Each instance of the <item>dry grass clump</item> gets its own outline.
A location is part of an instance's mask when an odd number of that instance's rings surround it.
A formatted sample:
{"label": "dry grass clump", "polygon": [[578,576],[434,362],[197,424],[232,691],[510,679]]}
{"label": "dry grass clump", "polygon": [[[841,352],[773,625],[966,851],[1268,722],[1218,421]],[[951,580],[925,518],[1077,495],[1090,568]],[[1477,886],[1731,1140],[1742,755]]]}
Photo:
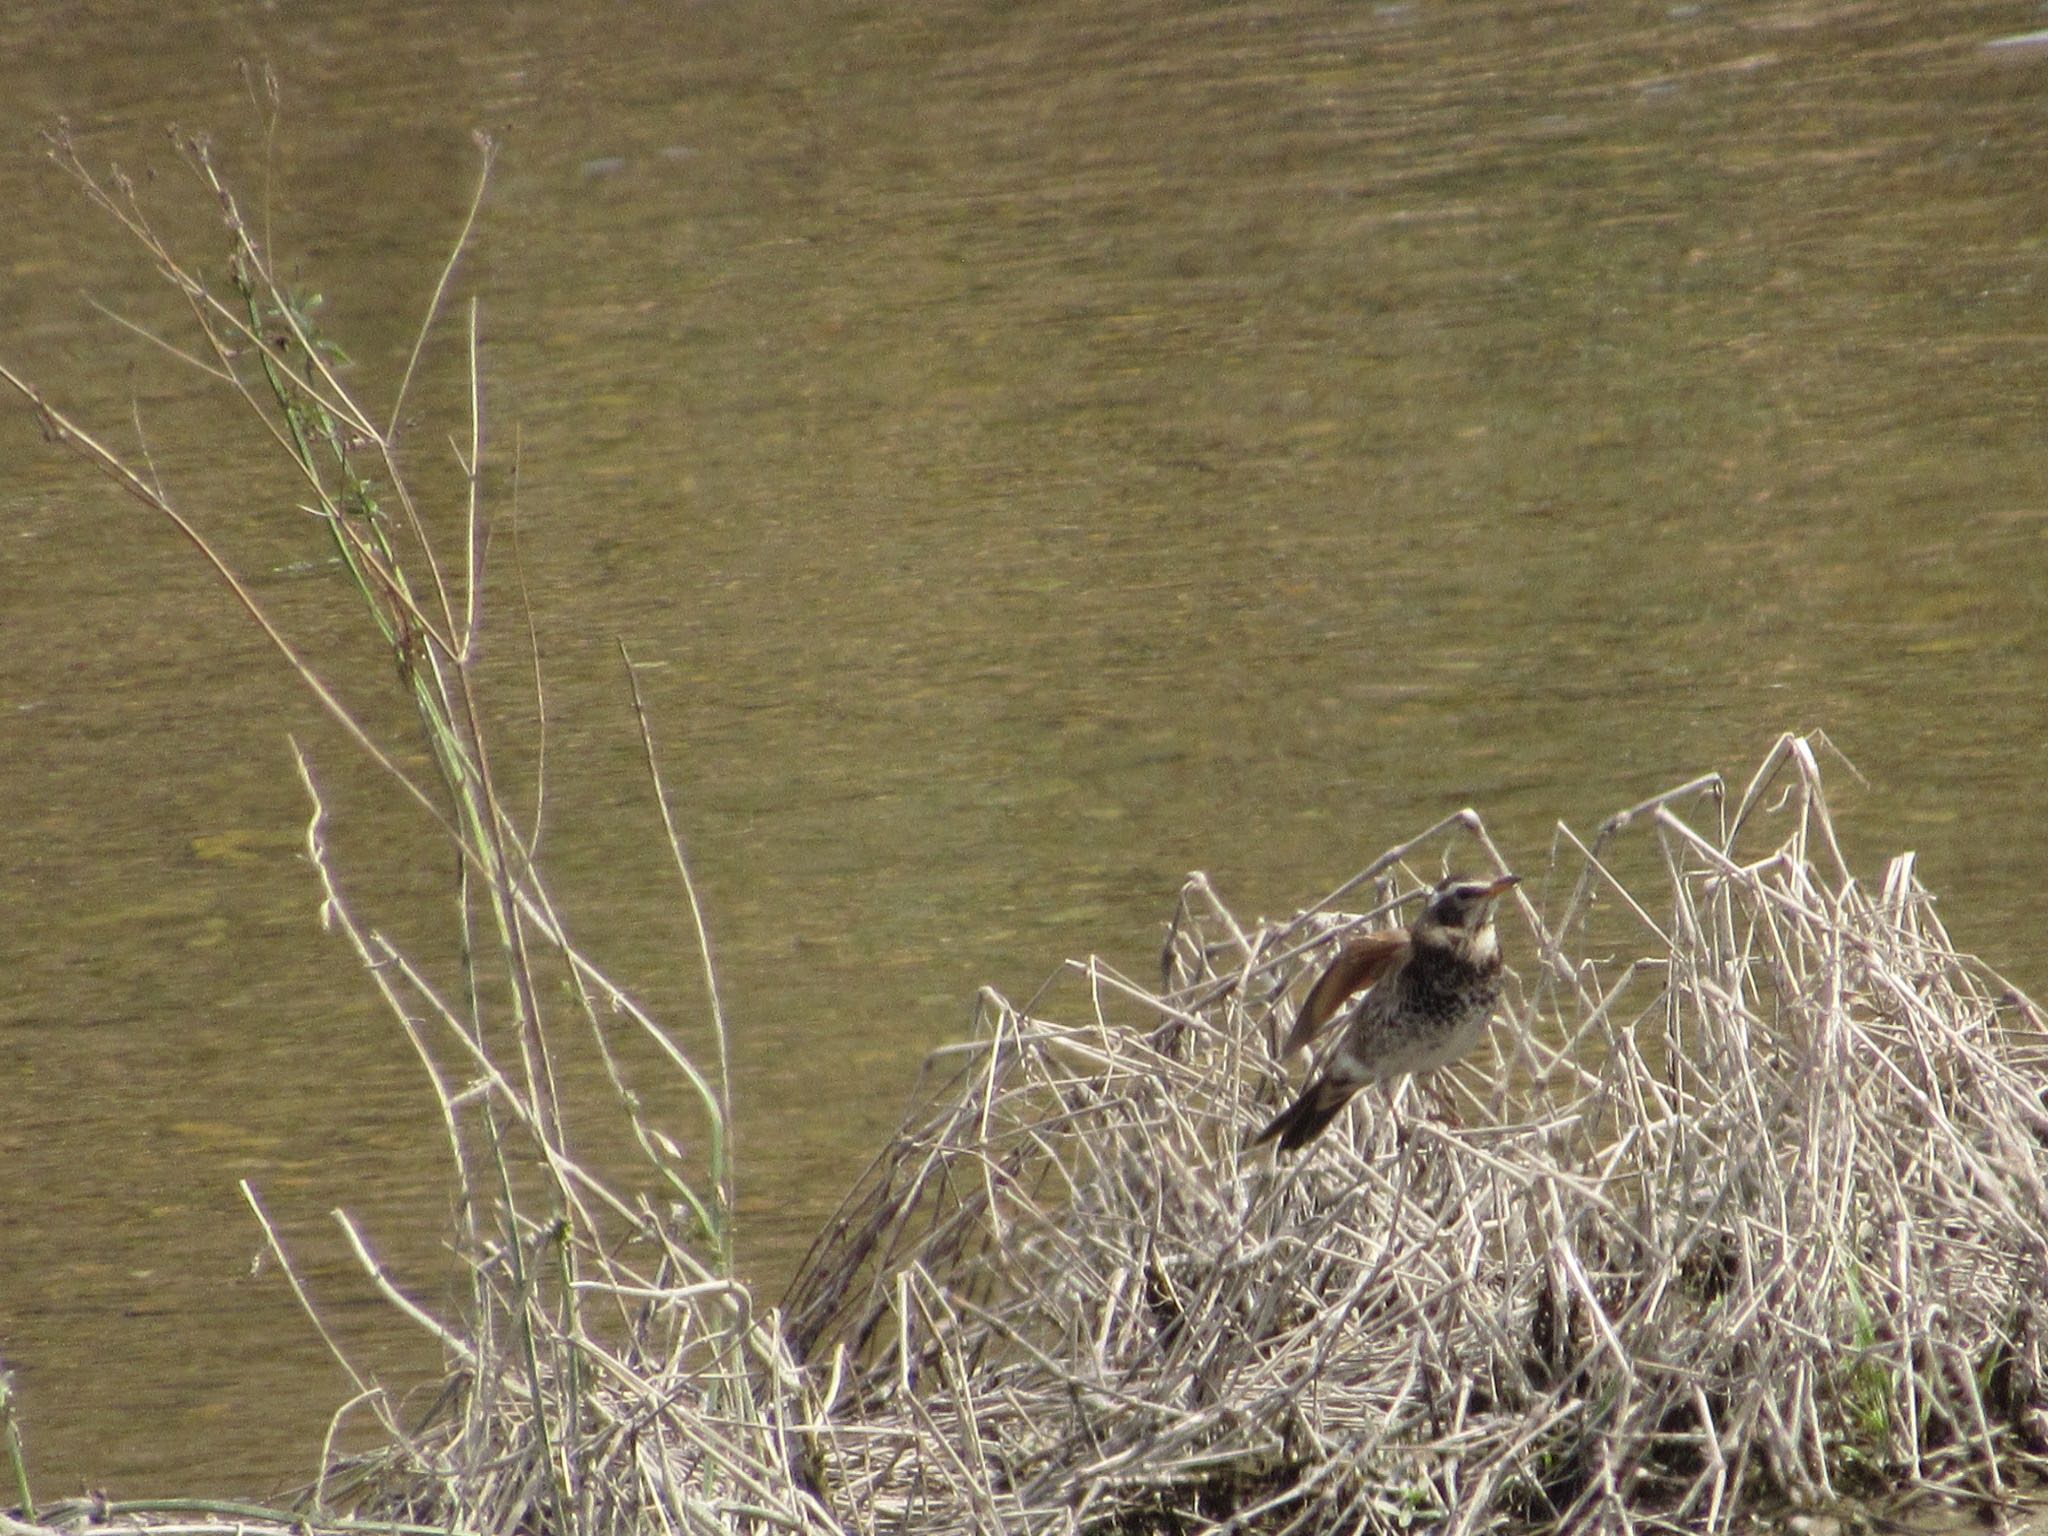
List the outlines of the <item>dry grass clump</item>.
{"label": "dry grass clump", "polygon": [[[1718,779],[1701,780],[1614,817],[1591,847],[1561,831],[1550,918],[1524,900],[1511,1020],[1458,1076],[1459,1128],[1438,1121],[1415,1089],[1373,1094],[1295,1162],[1243,1147],[1289,1086],[1271,1051],[1290,1004],[1347,922],[1313,910],[1282,924],[1241,925],[1198,875],[1186,887],[1156,994],[1091,963],[1071,967],[1065,1010],[986,996],[951,1097],[899,1135],[814,1253],[791,1299],[791,1338],[827,1387],[813,1449],[833,1513],[851,1529],[1372,1531],[1411,1525],[1724,1529],[1764,1494],[1808,1501],[1915,1480],[1997,1495],[2018,1463],[2048,1453],[2041,1333],[2048,1314],[2048,1127],[2038,1013],[1948,939],[1906,855],[1866,889],[1837,847],[1811,742],[1779,741],[1730,814]],[[1625,829],[1650,830],[1662,859],[1630,887],[1612,861]],[[1499,867],[1477,817],[1468,812],[1381,860],[1344,889],[1362,888],[1434,834],[1468,828]]]}
{"label": "dry grass clump", "polygon": [[[0,373],[50,432],[187,540],[347,737],[383,771],[388,813],[434,868],[450,868],[438,961],[400,948],[329,856],[326,807],[307,753],[297,755],[312,810],[306,845],[325,925],[353,947],[430,1082],[446,1147],[455,1276],[432,1311],[408,1297],[346,1215],[339,1219],[372,1287],[439,1341],[448,1377],[423,1416],[413,1414],[351,1361],[328,1332],[253,1190],[243,1187],[295,1288],[356,1386],[335,1423],[368,1421],[385,1449],[361,1462],[330,1455],[289,1528],[347,1529],[354,1514],[384,1530],[546,1532],[553,1536],[646,1536],[650,1531],[829,1530],[823,1508],[791,1467],[785,1423],[805,1421],[802,1379],[781,1338],[735,1273],[727,1036],[702,920],[629,663],[625,683],[646,746],[650,801],[670,842],[682,918],[699,941],[713,1061],[703,1066],[579,944],[552,893],[539,851],[550,810],[544,734],[504,742],[484,678],[483,603],[501,518],[487,474],[476,305],[468,306],[459,359],[465,416],[448,431],[455,497],[428,493],[408,424],[478,203],[471,205],[391,398],[375,409],[351,386],[344,357],[244,214],[205,138],[181,136],[177,145],[219,218],[227,262],[192,260],[162,235],[138,185],[118,171],[96,172],[60,132],[51,157],[137,246],[181,301],[184,328],[173,336],[133,329],[197,370],[289,473],[292,501],[268,509],[333,563],[332,593],[383,645],[382,665],[346,669],[352,649],[318,628],[302,643],[208,530],[234,538],[247,520],[190,514],[144,456],[124,456],[2,362]],[[624,1177],[578,1160],[563,1083],[606,1084],[616,1133],[640,1154]],[[37,1505],[16,1442],[0,1437],[21,1518],[0,1532],[54,1523],[151,1520],[164,1505]],[[643,1110],[649,1083],[683,1091],[683,1123],[652,1124]],[[395,685],[410,706],[408,723],[389,727],[389,707],[363,707]],[[537,645],[531,655],[531,716],[547,718]],[[206,1504],[245,1529],[266,1512]],[[493,151],[482,142],[479,204]]]}

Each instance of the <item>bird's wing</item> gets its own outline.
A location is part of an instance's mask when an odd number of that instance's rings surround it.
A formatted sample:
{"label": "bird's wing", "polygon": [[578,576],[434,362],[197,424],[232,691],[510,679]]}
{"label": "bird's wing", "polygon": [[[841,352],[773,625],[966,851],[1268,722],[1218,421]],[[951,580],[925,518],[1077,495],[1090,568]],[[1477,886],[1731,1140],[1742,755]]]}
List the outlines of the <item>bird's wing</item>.
{"label": "bird's wing", "polygon": [[1406,956],[1411,941],[1405,931],[1391,930],[1358,935],[1346,941],[1310,990],[1281,1051],[1282,1059],[1311,1043],[1343,1006],[1394,968]]}

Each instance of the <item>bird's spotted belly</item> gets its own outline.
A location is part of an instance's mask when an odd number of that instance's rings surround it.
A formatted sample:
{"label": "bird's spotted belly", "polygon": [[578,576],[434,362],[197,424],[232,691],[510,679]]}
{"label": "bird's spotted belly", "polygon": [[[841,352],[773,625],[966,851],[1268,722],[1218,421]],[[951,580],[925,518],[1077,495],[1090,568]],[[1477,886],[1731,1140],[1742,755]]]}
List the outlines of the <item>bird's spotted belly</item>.
{"label": "bird's spotted belly", "polygon": [[1450,1064],[1470,1052],[1485,1035],[1489,1019],[1485,1011],[1466,1019],[1430,1028],[1390,1031],[1380,1037],[1380,1047],[1371,1063],[1372,1074],[1382,1080],[1408,1074],[1422,1074]]}
{"label": "bird's spotted belly", "polygon": [[1411,998],[1378,1020],[1376,1027],[1360,1031],[1353,1050],[1365,1075],[1383,1082],[1403,1075],[1425,1073],[1450,1064],[1470,1052],[1485,1036],[1499,993],[1498,985],[1464,988],[1457,997]]}

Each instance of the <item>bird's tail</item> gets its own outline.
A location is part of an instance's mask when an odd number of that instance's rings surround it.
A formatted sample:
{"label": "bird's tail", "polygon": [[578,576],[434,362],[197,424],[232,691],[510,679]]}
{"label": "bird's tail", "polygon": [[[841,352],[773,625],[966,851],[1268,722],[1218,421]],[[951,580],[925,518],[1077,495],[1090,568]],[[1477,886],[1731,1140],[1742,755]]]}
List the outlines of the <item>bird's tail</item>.
{"label": "bird's tail", "polygon": [[1248,1145],[1255,1147],[1277,1138],[1280,1152],[1293,1152],[1319,1136],[1363,1084],[1338,1082],[1325,1078],[1309,1085],[1294,1103],[1268,1123]]}

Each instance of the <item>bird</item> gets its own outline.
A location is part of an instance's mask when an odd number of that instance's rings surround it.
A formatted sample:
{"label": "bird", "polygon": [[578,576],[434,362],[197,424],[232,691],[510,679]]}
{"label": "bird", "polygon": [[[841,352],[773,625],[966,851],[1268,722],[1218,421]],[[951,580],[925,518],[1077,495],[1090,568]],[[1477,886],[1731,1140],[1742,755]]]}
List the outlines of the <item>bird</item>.
{"label": "bird", "polygon": [[1520,882],[1515,874],[1487,880],[1445,879],[1433,889],[1420,915],[1408,930],[1367,933],[1348,941],[1310,989],[1282,1051],[1282,1058],[1312,1041],[1341,1009],[1347,1009],[1340,1044],[1298,1097],[1251,1140],[1251,1148],[1277,1139],[1280,1152],[1293,1152],[1313,1141],[1361,1088],[1434,1069],[1460,1058],[1481,1040],[1501,993],[1502,960],[1494,920],[1497,901]]}

